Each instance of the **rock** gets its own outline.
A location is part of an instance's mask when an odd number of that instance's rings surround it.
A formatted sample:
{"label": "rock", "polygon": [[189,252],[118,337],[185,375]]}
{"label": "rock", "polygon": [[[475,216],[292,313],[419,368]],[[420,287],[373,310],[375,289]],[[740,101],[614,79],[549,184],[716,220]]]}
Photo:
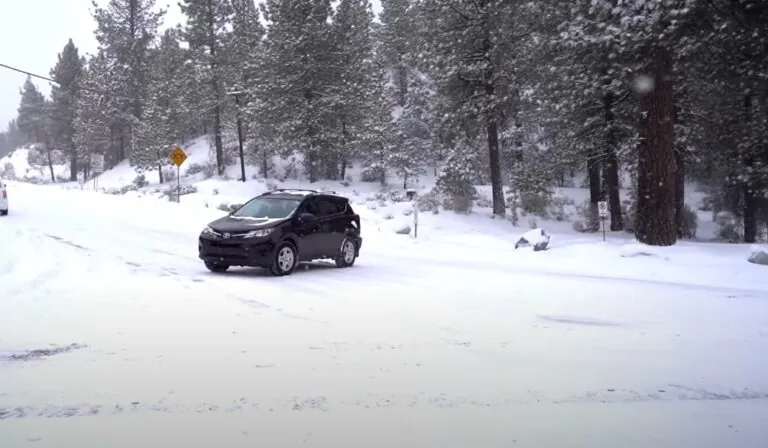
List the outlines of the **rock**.
{"label": "rock", "polygon": [[755,264],[768,266],[768,249],[757,246],[753,246],[751,249],[751,253],[748,259],[749,262]]}
{"label": "rock", "polygon": [[550,240],[550,236],[542,229],[533,229],[523,234],[515,245],[515,249],[523,247],[533,246],[533,251],[539,251],[546,250]]}
{"label": "rock", "polygon": [[404,224],[395,228],[395,233],[398,234],[404,235],[408,235],[411,233],[411,229],[410,225],[406,224]]}

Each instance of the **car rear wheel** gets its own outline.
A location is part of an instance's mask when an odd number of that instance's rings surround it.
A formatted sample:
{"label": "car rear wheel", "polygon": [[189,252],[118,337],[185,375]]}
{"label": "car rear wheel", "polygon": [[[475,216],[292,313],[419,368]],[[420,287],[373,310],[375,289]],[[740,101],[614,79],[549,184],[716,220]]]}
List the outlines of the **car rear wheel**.
{"label": "car rear wheel", "polygon": [[343,241],[340,247],[340,251],[335,260],[337,267],[342,268],[350,267],[354,265],[356,258],[356,250],[357,250],[355,242],[350,238],[346,237]]}
{"label": "car rear wheel", "polygon": [[9,211],[10,210],[6,209],[4,210],[0,210],[0,216],[4,216],[8,215]]}
{"label": "car rear wheel", "polygon": [[229,268],[230,266],[225,264],[221,264],[209,262],[205,262],[205,264],[206,268],[215,273],[221,273],[226,272]]}
{"label": "car rear wheel", "polygon": [[283,276],[291,274],[296,267],[298,258],[297,256],[297,252],[294,245],[288,242],[284,242],[276,249],[274,260],[270,270],[271,273],[276,276]]}

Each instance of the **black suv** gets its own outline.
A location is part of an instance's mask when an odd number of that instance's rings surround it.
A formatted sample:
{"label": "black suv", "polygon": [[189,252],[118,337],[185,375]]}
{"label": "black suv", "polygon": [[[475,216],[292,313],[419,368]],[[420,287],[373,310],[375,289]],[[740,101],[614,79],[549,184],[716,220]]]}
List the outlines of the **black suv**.
{"label": "black suv", "polygon": [[199,239],[199,258],[203,260],[207,268],[214,272],[224,272],[231,266],[245,266],[269,269],[273,275],[281,276],[291,274],[298,263],[321,259],[333,259],[338,267],[351,267],[358,256],[362,242],[359,216],[355,214],[347,198],[332,193],[309,190],[294,190],[282,189],[265,193],[252,199],[228,215],[210,223],[201,233]]}

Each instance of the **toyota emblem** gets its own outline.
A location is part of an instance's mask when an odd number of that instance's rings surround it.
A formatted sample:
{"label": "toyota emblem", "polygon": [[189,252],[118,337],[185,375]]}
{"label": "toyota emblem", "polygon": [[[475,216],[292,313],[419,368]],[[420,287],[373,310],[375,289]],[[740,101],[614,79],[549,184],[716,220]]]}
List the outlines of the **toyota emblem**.
{"label": "toyota emblem", "polygon": [[231,234],[229,233],[224,233],[223,236],[224,239],[229,239],[231,236]]}

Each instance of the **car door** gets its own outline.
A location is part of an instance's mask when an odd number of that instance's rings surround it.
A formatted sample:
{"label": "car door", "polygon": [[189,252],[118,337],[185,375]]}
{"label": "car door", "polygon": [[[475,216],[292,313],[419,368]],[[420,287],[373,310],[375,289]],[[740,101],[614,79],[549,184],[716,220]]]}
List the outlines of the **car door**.
{"label": "car door", "polygon": [[335,257],[341,244],[341,238],[338,229],[338,218],[340,215],[340,209],[337,203],[333,198],[326,196],[318,196],[314,198],[317,209],[316,216],[319,223],[319,230],[318,243],[321,249],[321,254],[330,257]]}
{"label": "car door", "polygon": [[[311,197],[306,199],[297,211],[298,220],[297,227],[297,234],[299,238],[299,255],[301,260],[310,260],[322,256],[323,244],[323,237],[320,231],[321,223],[317,215],[317,205],[316,198]],[[306,213],[312,215],[312,219],[303,219],[301,216]]]}
{"label": "car door", "polygon": [[348,203],[347,199],[340,197],[329,196],[328,198],[333,204],[331,220],[331,225],[332,233],[329,237],[329,244],[334,251],[338,252],[346,235],[349,222],[347,203]]}

